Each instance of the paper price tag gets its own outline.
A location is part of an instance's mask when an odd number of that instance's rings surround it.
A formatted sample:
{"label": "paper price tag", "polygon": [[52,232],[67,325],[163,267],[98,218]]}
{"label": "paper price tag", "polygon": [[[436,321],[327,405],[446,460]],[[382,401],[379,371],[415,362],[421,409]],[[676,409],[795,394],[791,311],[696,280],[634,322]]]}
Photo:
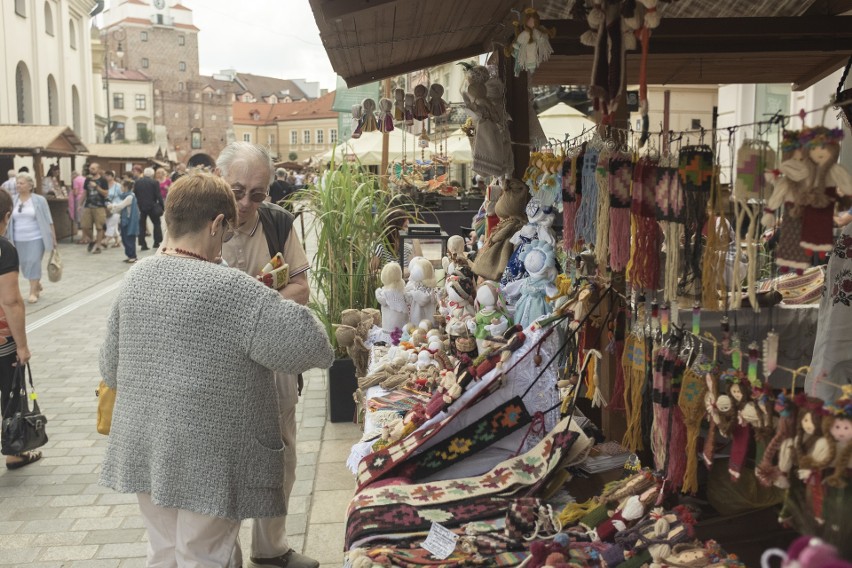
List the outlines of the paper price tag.
{"label": "paper price tag", "polygon": [[436,558],[441,560],[445,559],[451,555],[455,549],[459,536],[448,529],[437,523],[433,522],[427,537],[421,545],[421,546]]}

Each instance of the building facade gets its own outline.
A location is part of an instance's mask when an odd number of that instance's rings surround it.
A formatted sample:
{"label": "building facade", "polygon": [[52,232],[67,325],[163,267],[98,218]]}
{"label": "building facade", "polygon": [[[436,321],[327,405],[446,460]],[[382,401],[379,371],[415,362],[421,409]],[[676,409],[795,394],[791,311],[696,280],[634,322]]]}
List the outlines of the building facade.
{"label": "building facade", "polygon": [[164,137],[171,159],[185,163],[192,155],[203,153],[215,158],[233,138],[231,107],[234,92],[225,84],[210,85],[213,79],[199,74],[198,35],[199,29],[192,23],[192,10],[173,0],[126,0],[117,3],[104,13],[104,26],[101,36],[110,61],[115,61],[116,68],[140,72],[152,80],[151,110],[156,142]]}
{"label": "building facade", "polygon": [[255,143],[268,147],[277,161],[305,161],[313,157],[324,153],[334,147],[339,140],[338,123],[338,113],[331,108],[334,100],[334,91],[324,95],[317,99],[308,101],[270,104],[255,102],[249,103],[238,101],[233,104],[234,133],[237,140]]}
{"label": "building facade", "polygon": [[154,142],[153,111],[154,102],[153,91],[153,81],[142,72],[122,69],[110,69],[108,73],[109,85],[109,94],[107,103],[110,107],[110,115],[112,124],[111,141],[116,142],[128,141],[148,144]]}
{"label": "building facade", "polygon": [[0,57],[0,76],[3,80],[0,90],[0,124],[39,124],[66,125],[72,128],[84,143],[95,141],[93,100],[97,94],[93,93],[91,43],[89,32],[90,12],[98,3],[94,0],[3,0],[0,4],[0,30],[3,36],[4,49]]}

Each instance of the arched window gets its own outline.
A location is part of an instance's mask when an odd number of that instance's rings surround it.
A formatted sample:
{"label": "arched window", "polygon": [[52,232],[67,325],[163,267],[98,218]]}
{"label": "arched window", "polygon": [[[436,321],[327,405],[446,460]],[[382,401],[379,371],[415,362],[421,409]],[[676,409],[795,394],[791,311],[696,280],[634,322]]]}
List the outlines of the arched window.
{"label": "arched window", "polygon": [[72,49],[76,49],[77,47],[76,27],[73,20],[69,20],[69,44]]}
{"label": "arched window", "polygon": [[48,105],[48,116],[50,125],[59,125],[59,109],[58,92],[56,82],[52,74],[48,76],[47,83]]}
{"label": "arched window", "polygon": [[18,123],[24,124],[33,122],[32,92],[30,76],[29,72],[25,63],[21,61],[17,65],[15,77],[16,85],[17,113]]}
{"label": "arched window", "polygon": [[52,10],[51,6],[49,1],[45,1],[44,6],[44,14],[45,30],[48,35],[54,36],[54,26]]}
{"label": "arched window", "polygon": [[80,99],[77,87],[72,85],[72,123],[74,132],[79,136],[81,129],[81,118]]}

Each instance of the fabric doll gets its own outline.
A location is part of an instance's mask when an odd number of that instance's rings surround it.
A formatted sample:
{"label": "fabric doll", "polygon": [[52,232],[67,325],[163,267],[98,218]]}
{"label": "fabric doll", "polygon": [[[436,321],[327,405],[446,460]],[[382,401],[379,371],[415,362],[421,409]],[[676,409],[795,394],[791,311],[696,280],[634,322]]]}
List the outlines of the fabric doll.
{"label": "fabric doll", "polygon": [[390,132],[394,130],[394,118],[392,113],[393,107],[393,102],[387,98],[381,98],[379,101],[378,128],[381,132]]}
{"label": "fabric doll", "polygon": [[452,235],[447,242],[447,256],[442,258],[442,265],[447,276],[459,274],[466,268],[469,273],[468,277],[473,276],[470,271],[468,258],[465,249],[465,243],[464,238],[458,235]]}
{"label": "fabric doll", "polygon": [[546,242],[536,241],[526,248],[521,258],[529,275],[523,282],[520,288],[520,298],[517,302],[514,316],[515,322],[526,328],[541,316],[550,312],[551,308],[547,300],[547,296],[554,296],[557,291],[554,281],[556,276],[555,261],[555,255],[552,245]]}
{"label": "fabric doll", "polygon": [[486,221],[486,238],[495,229],[500,220],[495,211],[495,207],[498,200],[503,191],[498,180],[495,180],[487,186],[484,204],[484,208]]}
{"label": "fabric doll", "polygon": [[424,85],[420,84],[414,87],[414,99],[413,118],[421,121],[426,120],[429,116],[429,106],[427,100],[428,88]]}
{"label": "fabric doll", "polygon": [[395,262],[389,262],[383,268],[380,276],[383,286],[376,290],[376,298],[381,307],[382,321],[382,329],[390,333],[395,329],[402,329],[409,321],[409,308],[405,294],[405,285],[402,275],[402,270],[399,264]]}
{"label": "fabric doll", "polygon": [[422,320],[432,321],[437,308],[437,296],[434,286],[434,270],[430,262],[422,257],[414,257],[409,264],[409,283],[407,287],[406,297],[409,305],[409,321],[418,325]]}
{"label": "fabric doll", "polygon": [[394,111],[393,118],[395,122],[402,123],[405,119],[405,91],[401,88],[394,89],[394,100],[393,107]]}
{"label": "fabric doll", "polygon": [[728,394],[737,412],[737,417],[731,426],[730,435],[732,444],[729,461],[729,473],[734,481],[740,478],[741,470],[747,456],[751,435],[751,426],[745,417],[754,410],[749,408],[754,404],[750,397],[750,391],[746,380],[729,371],[724,377],[728,383]]}
{"label": "fabric doll", "polygon": [[844,135],[841,129],[830,130],[823,127],[804,130],[799,137],[809,158],[815,165],[815,176],[811,185],[803,195],[799,196],[798,202],[804,207],[802,211],[802,224],[800,245],[807,252],[816,252],[822,259],[833,247],[833,220],[834,208],[839,196],[852,194],[852,181],[847,170],[837,163],[839,152],[839,142]]}
{"label": "fabric doll", "polygon": [[507,312],[504,299],[497,283],[492,281],[484,281],[477,290],[474,307],[476,311],[475,320],[469,323],[469,327],[476,338],[478,350],[481,354],[485,349],[485,340],[489,337],[499,337],[507,330],[512,321]]}
{"label": "fabric doll", "polygon": [[445,305],[445,316],[449,322],[456,320],[466,321],[474,316],[475,312],[473,298],[474,286],[472,280],[468,278],[463,278],[455,275],[447,277],[445,286],[447,297]]}
{"label": "fabric doll", "polygon": [[447,331],[450,342],[450,352],[456,357],[462,359],[467,358],[471,361],[477,357],[478,353],[476,341],[471,335],[465,321],[456,320],[447,325]]}
{"label": "fabric doll", "polygon": [[516,37],[511,46],[511,55],[515,61],[514,71],[516,77],[520,75],[521,71],[526,71],[531,74],[544,62],[549,58],[553,51],[549,39],[555,36],[556,30],[545,28],[541,24],[538,12],[532,8],[527,8],[523,13],[520,22],[514,22],[516,33]]}
{"label": "fabric doll", "polygon": [[335,328],[335,336],[338,346],[344,347],[355,365],[355,377],[360,378],[366,376],[369,363],[369,349],[365,344],[363,339],[358,334],[356,328],[346,325],[341,324]]}
{"label": "fabric doll", "polygon": [[526,224],[527,220],[525,211],[528,195],[527,187],[521,182],[517,180],[509,180],[505,187],[495,207],[495,212],[501,220],[486,240],[484,245],[477,255],[472,267],[475,274],[489,280],[499,280],[514,250],[514,245],[510,239]]}
{"label": "fabric doll", "polygon": [[414,119],[415,97],[413,93],[406,93],[404,96],[404,123],[407,127],[413,125]]}
{"label": "fabric doll", "polygon": [[827,485],[837,488],[845,488],[847,484],[847,471],[852,460],[852,400],[847,399],[828,406],[835,414],[832,418],[829,434],[833,440],[835,457],[833,464],[834,471],[826,480]]}
{"label": "fabric doll", "polygon": [[351,110],[352,120],[352,131],[351,138],[356,139],[360,138],[362,131],[362,122],[363,112],[362,105],[357,104],[352,106]]}
{"label": "fabric doll", "polygon": [[[778,395],[775,401],[775,409],[779,417],[776,427],[775,435],[770,441],[756,470],[757,478],[763,486],[773,486],[783,489],[789,488],[789,480],[788,475],[792,465],[792,448],[795,431],[797,408],[786,392]],[[777,463],[772,462],[777,455]]]}
{"label": "fabric doll", "polygon": [[466,69],[467,88],[461,93],[467,107],[475,116],[475,132],[473,146],[473,170],[480,175],[498,177],[511,174],[513,167],[513,156],[507,121],[508,117],[504,105],[504,86],[500,79],[492,76],[485,66],[464,65]]}
{"label": "fabric doll", "polygon": [[[521,256],[524,251],[537,236],[537,226],[532,218],[524,226],[511,237],[510,241],[515,248],[507,263],[506,267],[500,280],[501,286],[506,286],[511,283],[519,281],[528,276],[523,263]],[[529,212],[529,203],[527,209]]]}
{"label": "fabric doll", "polygon": [[444,91],[444,87],[438,83],[434,83],[430,85],[428,93],[429,114],[434,117],[439,117],[444,115],[448,112],[449,108],[447,104],[443,99]]}
{"label": "fabric doll", "polygon": [[378,129],[375,113],[376,107],[376,102],[370,98],[366,98],[362,101],[361,108],[362,106],[361,129],[362,132],[372,132]]}

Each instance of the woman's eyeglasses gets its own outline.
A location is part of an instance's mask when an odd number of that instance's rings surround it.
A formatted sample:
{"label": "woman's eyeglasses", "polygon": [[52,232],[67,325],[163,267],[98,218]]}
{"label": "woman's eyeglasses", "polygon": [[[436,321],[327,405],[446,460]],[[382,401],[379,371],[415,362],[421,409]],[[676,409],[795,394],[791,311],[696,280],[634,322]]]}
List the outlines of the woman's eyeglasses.
{"label": "woman's eyeglasses", "polygon": [[[266,191],[258,191],[256,192],[252,192],[248,194],[250,201],[258,203],[263,202],[266,198],[268,194]],[[243,189],[232,189],[236,201],[241,201],[246,195],[246,191]]]}

